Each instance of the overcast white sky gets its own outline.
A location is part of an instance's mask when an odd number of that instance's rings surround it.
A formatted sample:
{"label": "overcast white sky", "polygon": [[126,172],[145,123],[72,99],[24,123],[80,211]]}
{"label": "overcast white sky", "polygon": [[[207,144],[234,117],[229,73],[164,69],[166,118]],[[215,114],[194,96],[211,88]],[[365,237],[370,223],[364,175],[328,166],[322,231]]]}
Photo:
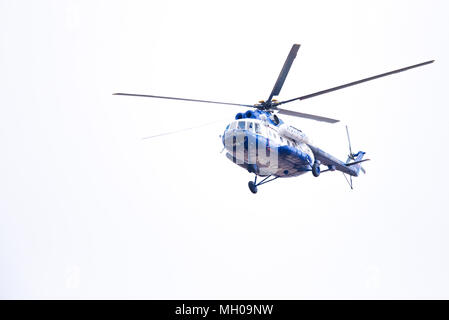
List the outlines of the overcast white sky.
{"label": "overcast white sky", "polygon": [[[449,298],[449,207],[447,203],[448,114],[448,1],[148,1],[0,1],[0,298],[287,298]],[[366,175],[354,180],[355,189],[351,192],[340,172],[280,180],[260,187],[258,195],[251,194],[246,184],[253,176],[225,159],[219,137],[225,126],[242,108],[112,96],[112,92],[133,92],[248,103],[267,98],[293,42],[302,44],[279,99],[288,99],[364,77],[436,58],[435,64],[288,106],[292,109],[342,119],[341,124],[331,125],[284,117],[286,121],[302,129],[323,149],[344,160],[348,152],[344,124],[349,124],[354,149],[367,151]],[[141,140],[145,136],[218,120],[223,121],[200,129],[151,140]]]}

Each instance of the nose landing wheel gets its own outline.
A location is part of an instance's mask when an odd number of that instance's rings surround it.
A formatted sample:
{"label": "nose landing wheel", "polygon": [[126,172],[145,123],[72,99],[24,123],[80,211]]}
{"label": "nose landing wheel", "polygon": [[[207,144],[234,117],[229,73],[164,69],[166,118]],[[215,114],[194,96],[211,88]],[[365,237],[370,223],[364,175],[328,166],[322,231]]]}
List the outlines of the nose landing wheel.
{"label": "nose landing wheel", "polygon": [[250,181],[248,182],[248,186],[250,190],[253,194],[256,194],[257,192],[257,187],[263,184],[270,182],[280,177],[278,176],[276,176],[274,177],[270,175],[266,177],[261,181],[257,183],[257,176],[256,174],[254,181]]}
{"label": "nose landing wheel", "polygon": [[257,192],[257,188],[256,184],[252,181],[249,181],[248,184],[248,186],[250,190],[253,194],[256,194]]}

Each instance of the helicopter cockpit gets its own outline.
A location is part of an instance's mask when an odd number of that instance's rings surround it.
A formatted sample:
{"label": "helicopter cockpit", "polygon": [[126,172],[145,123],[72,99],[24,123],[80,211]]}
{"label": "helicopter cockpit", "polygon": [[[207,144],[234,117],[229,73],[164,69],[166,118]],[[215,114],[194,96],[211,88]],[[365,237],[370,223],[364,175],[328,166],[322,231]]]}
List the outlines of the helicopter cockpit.
{"label": "helicopter cockpit", "polygon": [[241,120],[236,120],[227,125],[226,130],[226,131],[241,130],[246,130],[252,133],[259,134],[263,134],[263,127],[260,121],[255,119],[239,119]]}

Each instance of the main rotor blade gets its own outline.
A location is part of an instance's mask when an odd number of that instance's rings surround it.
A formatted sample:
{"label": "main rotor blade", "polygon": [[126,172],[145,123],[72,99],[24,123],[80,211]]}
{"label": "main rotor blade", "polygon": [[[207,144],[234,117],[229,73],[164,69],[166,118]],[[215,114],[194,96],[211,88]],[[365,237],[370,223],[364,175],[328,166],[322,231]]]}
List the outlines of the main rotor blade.
{"label": "main rotor blade", "polygon": [[275,109],[278,110],[280,114],[282,114],[304,118],[320,121],[330,123],[335,123],[340,121],[335,119],[320,116],[304,113],[302,113],[285,109],[279,108]]}
{"label": "main rotor blade", "polygon": [[113,93],[113,95],[129,96],[142,97],[157,98],[164,99],[177,100],[184,101],[197,102],[208,103],[217,104],[228,105],[241,106],[254,108],[254,106],[252,105],[244,104],[230,103],[205,100],[191,99],[185,98],[169,97],[163,96],[147,95],[141,94],[121,93]]}
{"label": "main rotor blade", "polygon": [[399,69],[388,72],[363,79],[338,86],[306,95],[296,98],[280,102],[277,105],[283,104],[298,100],[303,100],[318,96],[324,94],[352,86],[383,77],[415,68],[429,64],[433,63],[435,60],[431,60],[425,62],[414,65]]}
{"label": "main rotor blade", "polygon": [[200,128],[214,124],[219,122],[223,122],[223,120],[217,120],[212,122],[211,122],[196,126],[192,127],[184,128],[172,131],[162,133],[144,137],[142,139],[144,140],[159,137],[163,136],[170,135],[187,131]]}
{"label": "main rotor blade", "polygon": [[296,57],[298,51],[300,46],[299,44],[294,44],[291,49],[289,55],[288,55],[286,60],[280,73],[272,91],[267,101],[269,102],[275,96],[279,95],[280,92],[287,76],[293,62]]}

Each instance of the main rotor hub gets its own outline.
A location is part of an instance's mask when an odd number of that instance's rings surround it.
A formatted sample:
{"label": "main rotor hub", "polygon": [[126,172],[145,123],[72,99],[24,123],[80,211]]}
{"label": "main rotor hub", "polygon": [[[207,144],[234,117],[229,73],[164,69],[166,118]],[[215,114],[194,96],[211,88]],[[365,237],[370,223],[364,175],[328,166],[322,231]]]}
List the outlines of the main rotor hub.
{"label": "main rotor hub", "polygon": [[259,103],[254,105],[254,107],[260,110],[268,111],[270,112],[277,109],[276,105],[278,104],[278,101],[273,99],[274,100],[268,101],[260,100]]}

